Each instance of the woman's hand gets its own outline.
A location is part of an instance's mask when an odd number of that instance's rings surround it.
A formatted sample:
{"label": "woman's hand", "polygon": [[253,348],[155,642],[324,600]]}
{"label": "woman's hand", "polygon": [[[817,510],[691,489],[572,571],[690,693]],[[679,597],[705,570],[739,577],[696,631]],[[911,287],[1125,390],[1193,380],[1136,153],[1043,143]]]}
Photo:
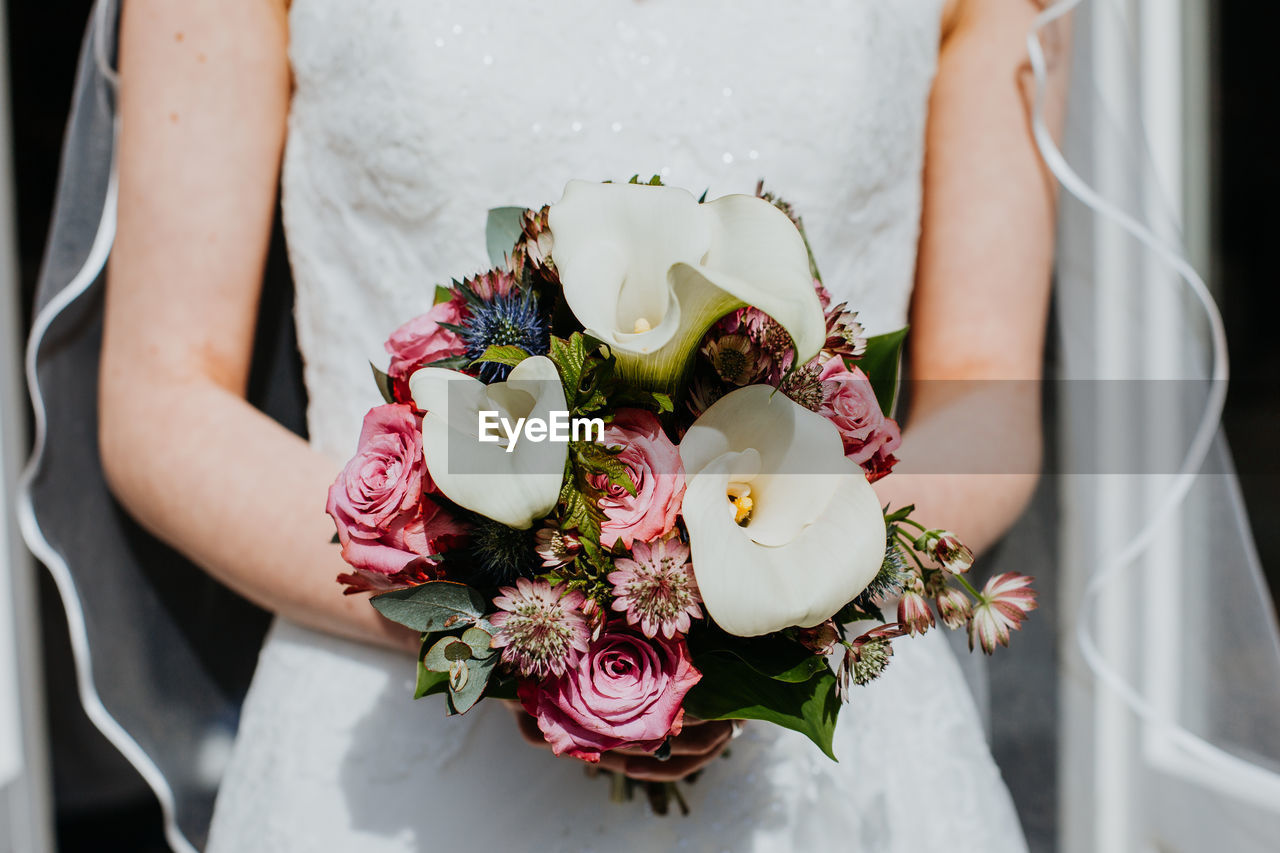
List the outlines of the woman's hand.
{"label": "woman's hand", "polygon": [[[623,774],[637,780],[653,782],[671,782],[678,781],[702,769],[722,754],[729,741],[733,738],[736,726],[743,725],[738,721],[701,721],[686,716],[681,734],[669,740],[670,757],[662,761],[649,753],[630,749],[621,749],[602,753],[598,767]],[[522,735],[527,742],[541,748],[550,749],[534,717],[523,710],[519,703],[509,701],[505,703],[515,716]]]}

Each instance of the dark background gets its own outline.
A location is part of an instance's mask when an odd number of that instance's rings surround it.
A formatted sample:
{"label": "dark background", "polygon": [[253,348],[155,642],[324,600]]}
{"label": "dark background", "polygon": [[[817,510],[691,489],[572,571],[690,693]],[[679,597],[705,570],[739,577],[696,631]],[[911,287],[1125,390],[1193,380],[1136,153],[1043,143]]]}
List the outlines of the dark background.
{"label": "dark background", "polygon": [[[1275,331],[1280,312],[1280,287],[1269,254],[1280,228],[1280,162],[1274,142],[1280,135],[1275,104],[1271,43],[1280,28],[1280,13],[1274,5],[1238,0],[1217,0],[1213,36],[1214,253],[1209,277],[1216,287],[1228,328],[1234,380],[1225,418],[1258,544],[1273,591],[1280,590],[1280,538],[1270,534],[1280,508],[1280,485],[1271,465],[1251,465],[1250,460],[1270,460],[1276,451],[1280,409],[1280,336]],[[91,5],[90,0],[60,0],[56,4],[7,0],[8,29],[23,296],[28,316],[50,215],[62,136],[83,28]],[[59,847],[63,850],[164,850],[156,805],[140,779],[78,712],[65,624],[52,584],[42,575],[48,707],[57,711],[50,719]],[[1027,826],[1037,849],[1052,834]],[[271,275],[281,278],[285,272],[277,262]],[[287,280],[272,291],[287,295]]]}

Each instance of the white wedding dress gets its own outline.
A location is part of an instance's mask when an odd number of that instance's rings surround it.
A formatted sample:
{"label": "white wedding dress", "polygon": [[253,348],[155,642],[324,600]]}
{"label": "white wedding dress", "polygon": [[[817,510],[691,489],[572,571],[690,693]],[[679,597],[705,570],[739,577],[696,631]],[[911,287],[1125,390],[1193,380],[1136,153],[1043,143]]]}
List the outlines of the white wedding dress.
{"label": "white wedding dress", "polygon": [[[485,267],[484,226],[487,207],[555,201],[568,178],[622,179],[653,174],[698,193],[752,192],[760,176],[802,212],[827,285],[839,299],[849,299],[874,333],[904,324],[915,265],[927,99],[936,65],[942,0],[536,0],[514,3],[473,0],[294,0],[290,15],[294,92],[283,178],[284,215],[297,290],[297,323],[310,398],[309,421],[312,444],[341,461],[353,452],[363,412],[379,401],[367,369],[390,330],[431,305],[433,286]],[[278,619],[263,649],[217,806],[208,849],[217,853],[256,851],[583,850],[797,851],[832,850],[897,853],[1022,851],[1026,845],[956,661],[939,633],[896,642],[894,661],[881,681],[856,691],[840,717],[833,763],[802,736],[756,722],[687,790],[693,816],[654,817],[643,800],[613,805],[605,781],[522,741],[508,711],[495,701],[459,718],[446,718],[440,697],[414,702],[412,658],[343,641]]]}

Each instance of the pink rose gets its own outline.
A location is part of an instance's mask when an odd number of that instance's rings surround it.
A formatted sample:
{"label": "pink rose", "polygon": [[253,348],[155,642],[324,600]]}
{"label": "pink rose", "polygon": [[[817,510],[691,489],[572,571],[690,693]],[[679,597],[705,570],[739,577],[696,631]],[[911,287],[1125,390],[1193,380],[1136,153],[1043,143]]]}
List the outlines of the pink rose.
{"label": "pink rose", "polygon": [[637,409],[619,409],[604,433],[604,446],[623,448],[617,458],[626,468],[636,488],[634,497],[620,486],[611,483],[602,475],[594,475],[592,485],[604,492],[599,505],[606,518],[601,527],[600,543],[610,549],[619,539],[629,549],[635,541],[647,541],[665,534],[674,527],[685,489],[684,471],[677,448],[666,436],[657,417],[648,411]]}
{"label": "pink rose", "polygon": [[703,677],[692,665],[683,640],[647,639],[637,631],[615,622],[592,644],[575,666],[559,679],[520,681],[517,693],[525,709],[537,719],[539,727],[557,756],[566,753],[590,762],[598,762],[602,752],[622,748],[636,748],[651,752],[657,750],[668,736],[678,735],[683,725],[683,697]]}
{"label": "pink rose", "polygon": [[387,373],[393,379],[393,395],[398,402],[412,403],[408,388],[408,379],[416,370],[433,361],[465,354],[465,345],[457,334],[439,325],[441,323],[460,324],[464,303],[461,297],[456,296],[432,307],[430,311],[409,321],[394,331],[383,347],[392,358]]}
{"label": "pink rose", "polygon": [[823,389],[824,399],[819,412],[836,426],[843,440],[846,455],[861,466],[873,482],[888,473],[897,461],[891,454],[902,443],[898,424],[882,413],[873,388],[867,376],[858,368],[848,369],[842,357],[829,358],[819,376]]}
{"label": "pink rose", "polygon": [[372,408],[365,417],[356,454],[348,463],[330,489],[326,509],[335,521],[344,559],[355,568],[390,575],[403,571],[410,563],[438,552],[440,540],[466,532],[445,510],[424,495],[433,488],[423,461],[420,420],[409,404],[388,404]]}

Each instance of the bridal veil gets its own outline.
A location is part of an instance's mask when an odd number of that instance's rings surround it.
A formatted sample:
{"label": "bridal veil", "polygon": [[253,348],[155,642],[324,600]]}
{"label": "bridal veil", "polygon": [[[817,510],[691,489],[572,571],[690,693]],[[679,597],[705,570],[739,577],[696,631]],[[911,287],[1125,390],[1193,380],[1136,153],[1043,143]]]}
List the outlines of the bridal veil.
{"label": "bridal veil", "polygon": [[[1055,299],[1056,333],[1044,390],[1053,442],[1037,501],[992,562],[1037,574],[1048,558],[1058,569],[1037,579],[1055,602],[1057,642],[992,663],[995,678],[1056,696],[1057,762],[1026,748],[1016,756],[1034,785],[1038,766],[1057,769],[1037,783],[1058,801],[1063,850],[1102,850],[1124,834],[1173,849],[1267,850],[1280,832],[1280,638],[1219,421],[1228,375],[1220,322],[1206,286],[1180,249],[1180,227],[1143,140],[1143,79],[1121,0],[1050,2],[1028,41],[1030,68],[1043,80],[1046,42],[1060,16],[1074,11],[1071,100],[1061,149],[1037,113],[1032,123],[1047,164],[1062,185]],[[235,730],[244,674],[220,654],[220,642],[235,633],[261,630],[259,618],[194,567],[141,532],[112,500],[97,457],[96,384],[104,271],[115,229],[115,1],[99,0],[86,34],[62,161],[62,172],[25,360],[36,426],[33,455],[20,485],[19,518],[25,540],[55,579],[68,617],[81,701],[93,722],[139,771],[159,798],[173,849],[191,851],[203,843],[220,774]],[[996,708],[1017,729],[1016,706],[1001,707]]]}

